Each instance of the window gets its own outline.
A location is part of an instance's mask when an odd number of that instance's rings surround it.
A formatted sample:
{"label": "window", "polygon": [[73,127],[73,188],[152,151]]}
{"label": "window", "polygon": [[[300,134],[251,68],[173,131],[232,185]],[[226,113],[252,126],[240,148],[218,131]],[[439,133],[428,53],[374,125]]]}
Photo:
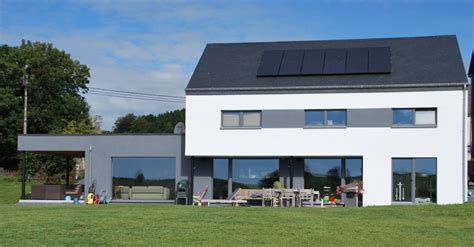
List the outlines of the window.
{"label": "window", "polygon": [[418,125],[435,125],[436,123],[436,111],[431,109],[426,109],[428,110],[422,109],[424,110],[416,110],[415,113],[415,124]]}
{"label": "window", "polygon": [[305,175],[304,180],[305,188],[311,188],[316,190],[320,192],[321,197],[328,196],[336,196],[336,188],[341,185],[342,159],[304,159],[304,165]]}
{"label": "window", "polygon": [[[251,189],[272,188],[275,181],[279,181],[279,159],[213,159],[213,199],[224,199],[231,195],[237,188],[246,189]],[[232,191],[227,190],[230,186]]]}
{"label": "window", "polygon": [[213,199],[226,199],[228,196],[228,186],[229,164],[228,159],[214,159],[213,162]]}
{"label": "window", "polygon": [[252,128],[257,128],[261,127],[261,111],[222,111],[222,121],[221,123],[223,128],[247,128],[245,127]]}
{"label": "window", "polygon": [[326,122],[328,126],[345,126],[346,124],[346,111],[344,110],[333,110],[329,111],[326,111],[327,115],[327,119]]}
{"label": "window", "polygon": [[[309,158],[304,160],[304,187],[308,189],[314,189],[320,192],[321,197],[332,196],[338,199],[342,199],[340,194],[337,194],[337,186],[344,185],[351,183],[362,183],[362,158]],[[359,202],[362,203],[362,198],[360,195]]]}
{"label": "window", "polygon": [[222,126],[225,127],[239,127],[240,125],[240,112],[222,112]]}
{"label": "window", "polygon": [[312,127],[321,127],[342,126],[346,126],[346,110],[305,110],[305,126]]}
{"label": "window", "polygon": [[175,197],[175,187],[176,165],[175,158],[149,157],[112,157],[113,190],[113,195],[114,199],[156,200],[173,200]]}
{"label": "window", "polygon": [[436,170],[437,162],[435,158],[394,158],[392,161],[392,189],[393,193],[392,200],[396,202],[425,203],[436,203],[437,199],[436,191],[437,181],[437,172]]}
{"label": "window", "polygon": [[279,180],[279,159],[232,159],[232,190],[234,191],[238,188],[247,189],[251,189],[272,188],[274,182]]}
{"label": "window", "polygon": [[242,126],[245,127],[260,127],[261,125],[261,113],[259,112],[243,112],[242,115]]}
{"label": "window", "polygon": [[436,109],[424,108],[426,109],[393,109],[393,113],[392,124],[394,126],[431,126],[436,125],[437,121],[436,120]]}
{"label": "window", "polygon": [[308,126],[324,126],[325,124],[325,119],[324,115],[325,115],[324,111],[306,111],[306,121],[305,125]]}

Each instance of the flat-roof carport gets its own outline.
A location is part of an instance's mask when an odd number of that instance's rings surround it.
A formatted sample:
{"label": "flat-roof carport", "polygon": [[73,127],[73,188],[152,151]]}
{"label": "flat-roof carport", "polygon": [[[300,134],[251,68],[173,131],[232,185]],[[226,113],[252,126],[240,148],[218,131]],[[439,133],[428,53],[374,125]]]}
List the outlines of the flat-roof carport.
{"label": "flat-roof carport", "polygon": [[[190,163],[188,159],[184,157],[184,134],[133,134],[105,135],[41,135],[30,134],[28,135],[18,135],[18,151],[27,152],[54,154],[67,157],[85,157],[84,194],[93,182],[96,181],[96,191],[106,190],[112,192],[112,166],[111,161],[112,157],[176,157],[176,182],[182,179],[189,179],[190,171]],[[24,198],[25,185],[22,188],[22,198]],[[26,173],[23,178],[23,185],[26,177]]]}

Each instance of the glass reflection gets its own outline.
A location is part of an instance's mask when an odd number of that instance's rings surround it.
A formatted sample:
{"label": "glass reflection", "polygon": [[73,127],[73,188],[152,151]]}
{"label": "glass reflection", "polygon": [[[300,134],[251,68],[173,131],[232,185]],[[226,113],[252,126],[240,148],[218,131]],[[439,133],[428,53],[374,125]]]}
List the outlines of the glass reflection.
{"label": "glass reflection", "polygon": [[233,191],[238,188],[247,189],[268,188],[272,188],[274,182],[279,180],[279,159],[233,159],[232,170],[232,187]]}
{"label": "glass reflection", "polygon": [[[135,186],[137,192],[135,196],[136,198],[149,199],[170,199],[170,198],[174,199],[176,166],[175,158],[139,157],[141,158],[131,157],[112,157],[113,184],[115,197],[117,198],[117,191],[123,192],[123,198],[118,199],[133,199],[133,193],[128,191]],[[161,186],[167,189],[159,188],[146,188],[150,186]]]}

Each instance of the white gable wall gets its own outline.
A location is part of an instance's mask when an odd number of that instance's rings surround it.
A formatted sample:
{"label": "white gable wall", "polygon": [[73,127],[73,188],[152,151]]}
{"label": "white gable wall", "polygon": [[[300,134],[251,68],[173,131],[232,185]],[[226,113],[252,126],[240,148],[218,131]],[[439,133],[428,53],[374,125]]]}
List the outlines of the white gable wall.
{"label": "white gable wall", "polygon": [[[364,205],[391,205],[391,157],[437,157],[437,191],[439,204],[462,203],[466,198],[464,187],[466,180],[467,166],[463,156],[467,151],[463,146],[463,140],[467,135],[463,133],[463,124],[466,129],[467,110],[462,107],[467,102],[467,96],[462,90],[448,91],[350,93],[237,95],[186,95],[186,146],[185,151],[187,156],[209,156],[259,157],[302,156],[363,156]],[[221,129],[221,110],[311,109],[385,108],[417,108],[420,107],[437,107],[438,123],[436,128],[355,128],[333,129],[277,128],[261,129]],[[466,98],[463,102],[463,94]]]}

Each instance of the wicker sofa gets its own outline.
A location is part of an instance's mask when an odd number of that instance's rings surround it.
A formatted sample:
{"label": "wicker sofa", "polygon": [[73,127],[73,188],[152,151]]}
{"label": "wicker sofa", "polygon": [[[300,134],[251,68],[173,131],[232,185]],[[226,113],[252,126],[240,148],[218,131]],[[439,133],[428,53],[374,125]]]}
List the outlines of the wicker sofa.
{"label": "wicker sofa", "polygon": [[170,192],[169,188],[162,186],[134,186],[130,187],[126,186],[114,186],[115,195],[116,199],[129,200],[170,200]]}
{"label": "wicker sofa", "polygon": [[31,194],[29,198],[29,199],[50,200],[64,200],[66,187],[65,185],[46,185],[40,184],[36,185],[36,184],[31,186]]}

